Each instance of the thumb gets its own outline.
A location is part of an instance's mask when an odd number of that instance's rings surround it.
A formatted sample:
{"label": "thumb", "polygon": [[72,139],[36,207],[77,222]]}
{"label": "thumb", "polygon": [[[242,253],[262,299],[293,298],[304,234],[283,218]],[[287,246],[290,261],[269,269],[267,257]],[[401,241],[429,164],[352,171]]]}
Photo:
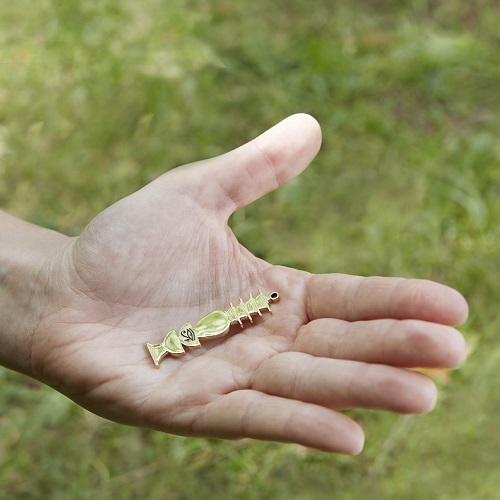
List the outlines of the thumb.
{"label": "thumb", "polygon": [[316,155],[321,145],[321,130],[317,121],[308,114],[297,114],[287,118],[250,142],[224,155],[191,165],[193,177],[197,179],[200,187],[198,200],[204,207],[214,209],[228,217],[239,208],[247,205],[294,178],[304,170]]}

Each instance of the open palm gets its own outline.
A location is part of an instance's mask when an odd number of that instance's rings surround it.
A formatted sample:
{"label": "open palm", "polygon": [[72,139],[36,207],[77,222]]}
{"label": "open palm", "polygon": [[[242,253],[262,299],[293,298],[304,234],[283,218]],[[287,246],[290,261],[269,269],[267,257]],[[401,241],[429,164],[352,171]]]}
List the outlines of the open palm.
{"label": "open palm", "polygon": [[[95,218],[78,238],[68,239],[45,269],[57,294],[51,311],[40,322],[33,338],[32,362],[36,375],[93,412],[117,421],[185,435],[256,438],[295,442],[330,451],[354,453],[362,448],[363,436],[358,424],[334,410],[358,407],[385,409],[402,412],[425,412],[434,407],[435,385],[425,376],[404,368],[419,366],[457,366],[466,353],[461,335],[448,325],[463,322],[468,311],[464,300],[455,290],[431,282],[390,278],[363,278],[337,274],[315,275],[270,264],[257,258],[239,244],[227,224],[230,214],[298,175],[315,155],[321,142],[318,124],[306,115],[295,115],[243,147],[220,157],[172,170],[139,191],[113,205]],[[220,309],[261,289],[267,294],[277,290],[282,300],[242,330],[236,325],[226,337],[216,340],[202,339],[202,349],[190,350],[182,358],[166,357],[158,369],[154,364],[144,342],[160,342],[167,331],[188,322],[194,323],[213,310]]]}

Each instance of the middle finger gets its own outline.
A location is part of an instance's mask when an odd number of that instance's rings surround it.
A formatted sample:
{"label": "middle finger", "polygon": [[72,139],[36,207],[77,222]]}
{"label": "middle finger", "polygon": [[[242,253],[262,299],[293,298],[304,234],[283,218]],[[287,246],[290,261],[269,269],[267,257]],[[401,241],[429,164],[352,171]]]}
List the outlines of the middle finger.
{"label": "middle finger", "polygon": [[351,322],[334,319],[319,319],[309,323],[300,329],[292,349],[316,356],[374,363],[380,363],[404,367],[421,367],[434,368],[441,367],[454,368],[463,363],[466,353],[466,344],[462,335],[452,327],[418,320],[397,320],[391,319]]}

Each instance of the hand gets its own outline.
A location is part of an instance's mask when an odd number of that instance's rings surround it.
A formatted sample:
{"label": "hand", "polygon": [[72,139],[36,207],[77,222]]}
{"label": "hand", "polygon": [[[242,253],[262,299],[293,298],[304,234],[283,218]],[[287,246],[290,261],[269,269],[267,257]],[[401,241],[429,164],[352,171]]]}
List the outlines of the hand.
{"label": "hand", "polygon": [[[335,410],[362,407],[407,413],[430,412],[436,400],[436,388],[430,379],[405,367],[455,367],[465,359],[465,345],[462,336],[450,326],[466,320],[467,306],[459,292],[433,282],[392,278],[364,278],[337,274],[317,275],[273,265],[257,258],[239,244],[227,224],[229,215],[298,175],[314,157],[320,147],[320,129],[310,116],[296,114],[248,144],[220,157],[175,169],[99,214],[77,239],[68,239],[42,269],[53,300],[32,334],[32,375],[56,388],[91,411],[121,423],[144,426],[176,434],[230,438],[246,437],[299,443],[327,451],[358,453],[363,447],[363,434],[358,424]],[[202,339],[203,347],[177,359],[168,355],[157,369],[144,342],[161,342],[167,331],[189,321],[193,324],[210,311],[228,308],[230,302],[256,294],[259,288],[268,294],[278,291],[282,301],[272,305],[273,315],[266,313],[242,330],[236,324],[227,336],[216,340]]]}

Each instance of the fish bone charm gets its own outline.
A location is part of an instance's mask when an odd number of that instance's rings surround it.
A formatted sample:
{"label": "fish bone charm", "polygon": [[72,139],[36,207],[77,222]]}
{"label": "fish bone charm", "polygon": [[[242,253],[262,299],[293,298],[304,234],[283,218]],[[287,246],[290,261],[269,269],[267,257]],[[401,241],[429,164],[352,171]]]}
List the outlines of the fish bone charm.
{"label": "fish bone charm", "polygon": [[158,366],[163,357],[168,354],[175,356],[181,356],[185,354],[184,346],[191,348],[197,348],[201,347],[200,338],[215,338],[223,336],[227,334],[232,324],[239,323],[243,329],[242,320],[248,320],[253,323],[252,315],[257,314],[262,317],[262,310],[266,309],[271,313],[270,302],[275,302],[279,300],[279,293],[273,292],[268,296],[264,295],[260,289],[258,294],[255,298],[250,294],[249,298],[245,303],[240,297],[240,302],[235,306],[230,302],[230,307],[227,311],[217,310],[210,313],[205,316],[197,323],[194,326],[189,323],[184,324],[178,333],[172,329],[166,335],[163,341],[159,344],[152,344],[148,342],[146,344],[156,366]]}

